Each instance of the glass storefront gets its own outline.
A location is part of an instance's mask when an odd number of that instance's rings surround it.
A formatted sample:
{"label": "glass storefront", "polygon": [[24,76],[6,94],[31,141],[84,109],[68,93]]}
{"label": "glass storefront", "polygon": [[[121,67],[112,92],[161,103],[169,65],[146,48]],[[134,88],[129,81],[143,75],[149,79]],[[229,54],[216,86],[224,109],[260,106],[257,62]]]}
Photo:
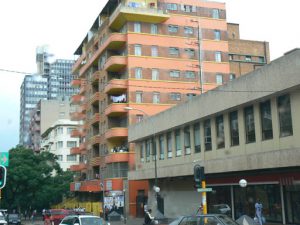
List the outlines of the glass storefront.
{"label": "glass storefront", "polygon": [[285,188],[284,187],[285,197],[286,195],[285,201],[286,221],[289,224],[300,224],[300,185],[292,185],[294,186],[289,186]]}
{"label": "glass storefront", "polygon": [[[234,214],[234,219],[238,219],[240,217],[244,215],[250,216],[252,219],[255,215],[255,204],[258,197],[263,205],[263,214],[267,221],[267,222],[282,223],[282,208],[280,194],[280,188],[279,184],[260,184],[256,185],[249,185],[243,188],[239,186],[216,186],[212,187],[213,191],[208,193],[207,192],[208,206],[208,213],[224,213],[232,217],[231,188],[233,188]],[[291,209],[296,207],[289,202],[290,206],[289,210],[290,214],[290,217],[293,217],[295,222],[295,212]],[[300,207],[300,195],[298,191],[298,203],[297,207]],[[296,198],[295,194],[291,191],[290,195]],[[299,220],[299,216],[297,219]]]}

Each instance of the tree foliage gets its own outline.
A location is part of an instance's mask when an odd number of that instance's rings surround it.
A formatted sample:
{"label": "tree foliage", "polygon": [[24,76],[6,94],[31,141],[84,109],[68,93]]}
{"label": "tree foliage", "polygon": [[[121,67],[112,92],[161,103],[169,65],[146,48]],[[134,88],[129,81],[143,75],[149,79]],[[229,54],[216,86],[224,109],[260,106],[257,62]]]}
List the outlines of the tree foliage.
{"label": "tree foliage", "polygon": [[7,183],[3,190],[2,188],[3,198],[1,207],[11,209],[16,209],[20,211],[46,208],[50,208],[50,205],[58,203],[62,200],[62,197],[70,195],[69,185],[73,178],[73,174],[70,172],[63,172],[60,167],[54,154],[48,152],[44,152],[37,154],[31,150],[19,146],[10,150],[9,155],[10,161],[7,170]]}

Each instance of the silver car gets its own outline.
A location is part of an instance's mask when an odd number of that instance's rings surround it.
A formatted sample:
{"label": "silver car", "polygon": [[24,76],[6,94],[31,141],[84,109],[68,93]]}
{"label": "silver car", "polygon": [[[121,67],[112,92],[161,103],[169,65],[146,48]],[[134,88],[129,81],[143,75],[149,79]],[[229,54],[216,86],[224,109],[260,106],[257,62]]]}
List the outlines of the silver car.
{"label": "silver car", "polygon": [[185,216],[181,216],[174,220],[173,222],[169,223],[169,225],[238,225],[236,222],[229,217],[223,214],[208,214],[204,215],[197,215]]}

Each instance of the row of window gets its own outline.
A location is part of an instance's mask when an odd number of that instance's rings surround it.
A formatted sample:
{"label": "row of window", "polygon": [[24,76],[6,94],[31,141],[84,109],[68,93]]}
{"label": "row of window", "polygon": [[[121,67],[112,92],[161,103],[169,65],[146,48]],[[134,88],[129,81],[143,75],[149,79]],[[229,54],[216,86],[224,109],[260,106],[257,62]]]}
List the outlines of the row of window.
{"label": "row of window", "polygon": [[[181,93],[173,92],[169,94],[169,99],[173,101],[181,101],[182,99],[182,95]],[[160,92],[153,92],[152,95],[152,103],[156,104],[160,103]],[[143,103],[143,91],[136,91],[135,98],[136,96],[136,103]],[[189,94],[186,94],[188,98],[189,99],[196,95],[197,94],[191,93],[187,93]]]}
{"label": "row of window", "polygon": [[[196,75],[196,72],[194,71],[184,71],[174,70],[170,70],[169,72],[169,76],[175,78],[179,78],[181,74],[182,73],[183,73],[185,78],[191,79],[195,79]],[[143,68],[139,67],[138,67],[134,69],[135,77],[137,79],[143,79]],[[152,69],[151,70],[151,74],[152,80],[159,80],[159,69],[154,68]]]}
{"label": "row of window", "polygon": [[[77,160],[77,159],[76,155],[67,155],[66,161],[69,162],[76,162]],[[60,162],[64,161],[64,156],[62,155],[57,155],[57,161],[61,161]]]}
{"label": "row of window", "polygon": [[[194,35],[196,32],[194,27],[190,26],[186,26],[182,27],[183,26],[169,24],[167,27],[167,32],[168,30],[169,34],[174,34],[178,33],[182,30],[185,35]],[[140,33],[142,32],[142,23],[140,22],[134,22],[133,27],[133,32]],[[160,33],[158,31],[159,25],[157,24],[151,24],[150,27],[150,33],[152,34],[156,34]],[[213,29],[214,36],[214,40],[221,40],[221,30],[217,29],[215,29],[214,31]],[[148,24],[147,25],[148,27]]]}
{"label": "row of window", "polygon": [[[75,141],[68,141],[65,143],[67,148],[72,148],[77,146],[77,142]],[[56,149],[59,149],[64,148],[64,143],[63,141],[59,141],[55,143],[56,145]]]}
{"label": "row of window", "polygon": [[[181,51],[180,50],[178,47],[169,47],[168,50],[168,54],[173,57],[175,56],[179,56]],[[143,54],[142,49],[142,45],[138,44],[135,44],[134,47],[134,55],[137,56],[142,56]],[[222,52],[220,51],[215,51],[214,54],[214,58],[215,62],[222,62]],[[151,46],[151,56],[154,57],[159,57],[159,55],[158,46]],[[184,54],[189,55],[187,56],[194,57],[195,55],[195,50],[190,48],[186,48],[188,49],[184,49]]]}
{"label": "row of window", "polygon": [[253,59],[253,56],[249,55],[243,55],[245,56],[239,55],[229,54],[229,60],[232,61],[239,61],[252,62],[265,63],[265,57],[263,56],[256,56],[257,60]]}
{"label": "row of window", "polygon": [[[211,126],[213,118],[209,118],[202,122],[203,128],[203,135],[200,135],[200,122],[190,125],[188,125],[183,128],[183,132],[179,129],[177,129],[173,132],[169,132],[165,135],[159,135],[157,139],[158,141],[159,159],[165,159],[165,151],[167,154],[167,158],[173,158],[173,149],[175,149],[176,157],[181,156],[184,150],[185,155],[191,154],[191,146],[193,145],[195,154],[201,152],[201,144],[203,141],[204,151],[212,151],[212,128]],[[276,106],[278,116],[279,137],[284,137],[293,135],[293,129],[290,98],[288,94],[277,97]],[[273,139],[273,126],[271,100],[267,100],[259,104],[260,129],[262,141]],[[259,126],[255,122],[254,105],[243,108],[243,115],[245,142],[247,144],[256,142],[256,133],[255,126]],[[230,146],[236,146],[240,145],[240,139],[241,133],[239,129],[239,115],[238,111],[233,111],[228,114],[229,118],[228,122],[229,128],[229,134]],[[224,115],[219,115],[214,118],[215,122],[215,143],[217,149],[225,148],[225,144]],[[149,162],[151,149],[153,158],[156,154],[156,147],[157,145],[153,139],[150,139],[141,144],[140,151],[140,158],[141,162]],[[193,143],[191,138],[193,134]],[[183,134],[183,139],[181,136]]]}
{"label": "row of window", "polygon": [[[71,127],[66,127],[68,128],[62,127],[58,127],[54,130],[54,134],[55,136],[57,135],[61,135],[65,133],[70,135],[71,133],[75,128]],[[65,115],[65,113],[63,112],[61,112],[61,115]]]}

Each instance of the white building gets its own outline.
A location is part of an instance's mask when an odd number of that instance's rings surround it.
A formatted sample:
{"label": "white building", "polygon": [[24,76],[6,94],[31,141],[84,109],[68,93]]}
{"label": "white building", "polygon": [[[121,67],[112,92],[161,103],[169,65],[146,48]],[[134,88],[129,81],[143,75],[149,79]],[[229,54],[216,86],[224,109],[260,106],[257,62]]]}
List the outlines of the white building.
{"label": "white building", "polygon": [[58,157],[58,162],[64,171],[69,170],[71,166],[79,163],[79,154],[71,154],[71,150],[77,148],[79,145],[79,138],[71,137],[71,133],[76,127],[79,123],[76,121],[71,121],[66,119],[58,120],[49,128],[42,134],[41,145],[41,150],[48,151],[54,154]]}

